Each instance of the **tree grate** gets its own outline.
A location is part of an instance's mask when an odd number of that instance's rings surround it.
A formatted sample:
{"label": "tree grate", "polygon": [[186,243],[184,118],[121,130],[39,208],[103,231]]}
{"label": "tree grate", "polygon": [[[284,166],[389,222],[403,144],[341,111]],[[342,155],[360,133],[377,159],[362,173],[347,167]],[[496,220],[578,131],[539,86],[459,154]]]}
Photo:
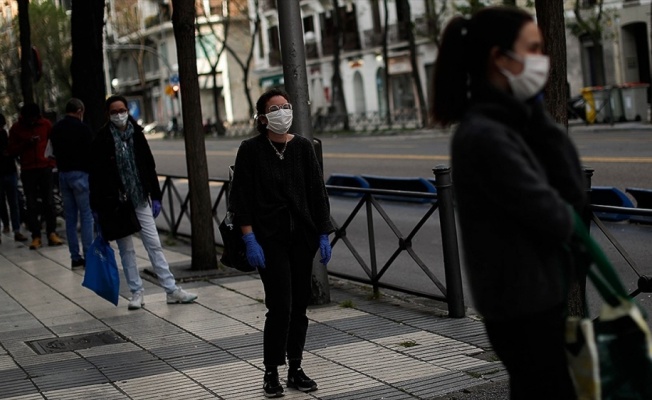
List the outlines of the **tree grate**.
{"label": "tree grate", "polygon": [[55,338],[51,338],[24,342],[29,346],[38,354],[42,355],[47,354],[66,352],[112,344],[124,343],[128,342],[124,338],[114,331],[110,330],[108,331],[96,332],[88,334],[70,336]]}

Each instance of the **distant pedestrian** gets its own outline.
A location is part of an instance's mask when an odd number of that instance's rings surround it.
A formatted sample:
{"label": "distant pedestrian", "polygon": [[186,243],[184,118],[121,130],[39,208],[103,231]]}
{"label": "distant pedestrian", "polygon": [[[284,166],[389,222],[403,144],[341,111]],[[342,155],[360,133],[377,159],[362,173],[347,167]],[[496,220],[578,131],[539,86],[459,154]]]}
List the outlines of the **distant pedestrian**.
{"label": "distant pedestrian", "polygon": [[[10,232],[9,221],[14,234],[14,240],[20,242],[28,240],[20,231],[21,219],[18,198],[18,178],[16,162],[16,158],[8,153],[8,134],[5,128],[6,122],[4,115],[0,114],[0,199],[2,208],[7,215],[6,220],[3,216],[4,233]],[[7,204],[10,206],[7,212]]]}
{"label": "distant pedestrian", "polygon": [[513,7],[489,7],[477,12],[469,19],[461,17],[453,18],[446,27],[435,66],[433,118],[441,126],[459,123],[452,141],[452,171],[467,269],[475,305],[484,319],[491,345],[510,373],[511,399],[575,399],[574,389],[568,371],[564,347],[564,327],[568,278],[572,275],[574,261],[568,250],[573,230],[573,208],[581,211],[586,201],[582,171],[577,152],[566,133],[552,121],[544,110],[541,95],[548,78],[549,58],[542,54],[543,38],[531,15]]}
{"label": "distant pedestrian", "polygon": [[235,215],[235,222],[242,231],[249,263],[258,269],[264,287],[267,312],[264,330],[263,357],[265,370],[263,386],[265,397],[281,397],[284,390],[280,383],[277,367],[285,364],[286,356],[289,363],[287,386],[305,392],[316,390],[318,385],[303,372],[301,365],[308,324],[306,313],[311,294],[312,262],[319,248],[321,263],[325,266],[331,258],[329,235],[334,229],[330,219],[329,201],[320,167],[312,143],[304,137],[289,132],[293,120],[292,107],[288,94],[275,88],[261,95],[256,104],[258,136],[242,141],[237,154],[229,204]]}
{"label": "distant pedestrian", "polygon": [[46,150],[52,125],[48,119],[42,117],[39,106],[29,102],[21,108],[19,120],[11,126],[9,133],[9,153],[14,156],[18,156],[20,160],[22,182],[26,200],[28,222],[32,237],[30,249],[35,250],[42,246],[40,215],[45,220],[48,243],[51,247],[64,244],[56,232],[56,214],[54,209],[53,188],[53,169],[56,163],[46,155]]}
{"label": "distant pedestrian", "polygon": [[[109,120],[99,131],[93,141],[91,153],[90,188],[91,207],[100,231],[106,232],[110,224],[123,222],[115,215],[115,211],[126,206],[133,210],[141,229],[140,234],[142,241],[159,282],[167,294],[167,303],[191,303],[197,298],[196,294],[187,292],[177,285],[163,252],[158,232],[154,220],[160,213],[162,196],[155,167],[155,162],[142,128],[129,114],[127,101],[124,97],[115,95],[108,98],[105,103]],[[135,250],[131,234],[116,240],[125,276],[132,294],[128,309],[133,310],[140,309],[144,304],[144,290],[137,266]]]}
{"label": "distant pedestrian", "polygon": [[[83,268],[85,264],[85,257],[93,239],[93,220],[90,206],[88,174],[90,167],[90,154],[93,135],[91,128],[83,122],[85,108],[81,100],[73,98],[68,101],[65,109],[66,115],[53,126],[50,138],[57,164],[59,179],[59,189],[62,196],[68,245],[71,258],[71,269]],[[77,231],[78,221],[80,222],[82,247],[81,253]]]}

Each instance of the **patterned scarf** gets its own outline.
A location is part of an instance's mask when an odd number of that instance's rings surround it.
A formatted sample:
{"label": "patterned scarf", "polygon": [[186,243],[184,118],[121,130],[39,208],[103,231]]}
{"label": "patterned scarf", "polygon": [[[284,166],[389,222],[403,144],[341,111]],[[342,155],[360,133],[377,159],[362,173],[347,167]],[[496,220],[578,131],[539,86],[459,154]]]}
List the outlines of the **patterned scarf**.
{"label": "patterned scarf", "polygon": [[133,144],[133,139],[134,129],[132,124],[128,120],[127,129],[123,132],[119,130],[112,124],[110,124],[110,129],[114,140],[115,146],[116,160],[121,180],[127,195],[131,200],[135,208],[137,208],[147,201],[144,196],[135,160]]}

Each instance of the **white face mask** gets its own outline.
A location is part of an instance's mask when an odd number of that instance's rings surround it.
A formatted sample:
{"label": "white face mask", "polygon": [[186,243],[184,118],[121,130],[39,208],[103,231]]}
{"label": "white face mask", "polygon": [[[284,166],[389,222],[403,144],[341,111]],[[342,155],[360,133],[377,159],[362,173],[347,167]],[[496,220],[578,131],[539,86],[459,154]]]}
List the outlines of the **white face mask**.
{"label": "white face mask", "polygon": [[280,109],[264,115],[267,119],[267,128],[272,132],[278,134],[283,134],[287,133],[291,126],[293,121],[293,111],[290,109]]}
{"label": "white face mask", "polygon": [[507,78],[513,94],[516,98],[523,101],[533,97],[543,90],[548,80],[550,64],[550,60],[548,56],[544,55],[536,55],[532,54],[521,57],[508,51],[507,55],[517,61],[523,63],[524,68],[520,74],[515,75],[505,69],[501,69],[502,74]]}
{"label": "white face mask", "polygon": [[121,128],[125,127],[128,120],[128,112],[118,113],[120,114],[111,115],[109,120],[119,128]]}

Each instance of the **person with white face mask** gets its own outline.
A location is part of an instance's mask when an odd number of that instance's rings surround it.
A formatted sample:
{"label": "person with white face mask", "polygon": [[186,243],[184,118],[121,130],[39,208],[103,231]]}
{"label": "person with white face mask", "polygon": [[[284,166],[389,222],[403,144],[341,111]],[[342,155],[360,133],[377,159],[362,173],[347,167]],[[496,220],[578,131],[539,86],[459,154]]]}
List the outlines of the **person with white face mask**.
{"label": "person with white face mask", "polygon": [[263,361],[265,368],[263,391],[266,397],[282,397],[284,390],[279,381],[278,366],[289,363],[287,387],[304,392],[317,390],[317,384],[304,373],[301,364],[308,325],[306,313],[311,294],[311,276],[314,257],[319,249],[319,260],[325,267],[331,256],[329,234],[335,230],[330,220],[329,202],[320,168],[312,143],[304,137],[289,132],[292,125],[293,111],[288,94],[278,89],[272,89],[263,94],[256,103],[258,135],[242,142],[238,150],[229,197],[229,211],[234,212],[234,224],[241,228],[249,264],[257,268],[264,287],[267,312],[264,330]]}
{"label": "person with white face mask", "polygon": [[445,29],[435,67],[432,117],[440,127],[458,124],[451,145],[452,178],[454,185],[465,261],[475,307],[483,317],[490,342],[510,375],[511,399],[575,399],[575,393],[566,362],[564,339],[567,285],[574,267],[581,264],[581,254],[573,245],[572,235],[574,224],[572,210],[582,211],[586,204],[583,176],[577,151],[566,134],[549,117],[543,107],[542,94],[548,78],[550,59],[542,54],[543,38],[531,15],[514,7],[487,7],[468,18],[454,17]]}
{"label": "person with white face mask", "polygon": [[129,114],[127,101],[124,97],[115,95],[108,98],[105,103],[109,121],[100,129],[92,143],[91,150],[91,166],[89,176],[91,209],[98,233],[106,241],[116,240],[124,273],[132,296],[128,304],[128,310],[137,310],[143,307],[145,303],[143,284],[139,274],[132,234],[138,231],[146,249],[154,271],[160,284],[167,293],[166,300],[168,304],[181,303],[192,303],[198,296],[192,293],[187,292],[178,286],[163,253],[159,236],[154,219],[160,214],[162,194],[159,185],[154,159],[143,132],[143,128]]}

